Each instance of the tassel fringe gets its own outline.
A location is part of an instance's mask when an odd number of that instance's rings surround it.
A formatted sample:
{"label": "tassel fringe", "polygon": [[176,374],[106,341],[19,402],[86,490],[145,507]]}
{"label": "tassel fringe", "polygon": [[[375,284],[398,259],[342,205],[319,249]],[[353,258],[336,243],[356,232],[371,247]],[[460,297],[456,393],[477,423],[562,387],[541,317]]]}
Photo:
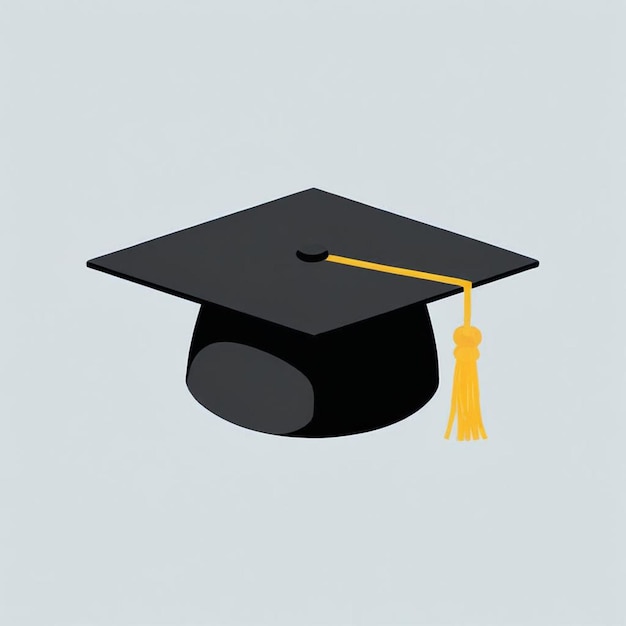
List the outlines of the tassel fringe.
{"label": "tassel fringe", "polygon": [[486,439],[487,437],[483,424],[481,413],[477,363],[480,353],[478,349],[482,336],[479,329],[469,325],[465,325],[456,329],[454,336],[456,347],[454,353],[456,360],[452,392],[451,408],[447,427],[444,437],[449,439],[456,416],[457,419],[457,440]]}

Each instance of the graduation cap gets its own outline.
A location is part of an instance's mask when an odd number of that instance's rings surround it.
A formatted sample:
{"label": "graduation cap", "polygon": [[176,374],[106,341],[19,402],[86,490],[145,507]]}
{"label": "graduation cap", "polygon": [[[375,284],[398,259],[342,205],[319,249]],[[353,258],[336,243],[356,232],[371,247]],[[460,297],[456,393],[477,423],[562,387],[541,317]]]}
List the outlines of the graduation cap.
{"label": "graduation cap", "polygon": [[471,288],[539,266],[537,260],[317,189],[310,189],[87,261],[89,267],[201,304],[189,352],[186,381],[191,394],[203,406],[229,422],[261,432],[300,437],[327,437],[360,433],[387,426],[414,414],[434,395],[439,382],[436,345],[426,304],[459,293],[464,293],[464,323],[454,332],[456,361],[450,414],[445,437],[449,437],[456,418],[458,439],[486,438],[480,410],[477,369],[479,330],[471,325]]}

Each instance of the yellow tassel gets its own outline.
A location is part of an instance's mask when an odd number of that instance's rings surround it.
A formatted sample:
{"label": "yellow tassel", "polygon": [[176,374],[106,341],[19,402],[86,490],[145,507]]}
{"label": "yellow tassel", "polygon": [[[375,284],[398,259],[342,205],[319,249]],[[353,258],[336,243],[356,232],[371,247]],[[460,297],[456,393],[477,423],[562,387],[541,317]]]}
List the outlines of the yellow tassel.
{"label": "yellow tassel", "polygon": [[454,334],[454,340],[457,346],[454,351],[456,362],[453,381],[451,407],[448,424],[444,437],[448,440],[456,417],[457,419],[457,439],[469,441],[487,437],[482,421],[477,364],[480,353],[478,349],[482,336],[478,328],[468,325],[457,328]]}
{"label": "yellow tassel", "polygon": [[487,437],[482,421],[477,366],[479,351],[477,347],[480,343],[482,336],[480,330],[471,325],[471,298],[472,282],[460,278],[386,265],[330,254],[326,260],[330,262],[387,273],[463,287],[464,297],[464,325],[455,330],[454,339],[457,346],[454,351],[456,362],[453,383],[451,409],[447,428],[444,437],[448,440],[456,417],[458,421],[457,440],[483,439]]}

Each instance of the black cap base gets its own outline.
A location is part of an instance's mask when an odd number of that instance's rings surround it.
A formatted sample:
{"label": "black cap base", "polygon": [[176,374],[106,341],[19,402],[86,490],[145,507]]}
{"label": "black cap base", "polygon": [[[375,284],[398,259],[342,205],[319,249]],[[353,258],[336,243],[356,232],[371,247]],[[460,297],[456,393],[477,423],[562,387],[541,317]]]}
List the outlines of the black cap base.
{"label": "black cap base", "polygon": [[423,304],[412,305],[328,332],[313,336],[211,304],[206,304],[201,307],[192,341],[187,370],[187,385],[194,398],[207,409],[226,420],[246,428],[272,434],[299,437],[332,437],[366,432],[388,426],[413,414],[429,401],[438,387],[438,368],[435,342],[427,309]]}

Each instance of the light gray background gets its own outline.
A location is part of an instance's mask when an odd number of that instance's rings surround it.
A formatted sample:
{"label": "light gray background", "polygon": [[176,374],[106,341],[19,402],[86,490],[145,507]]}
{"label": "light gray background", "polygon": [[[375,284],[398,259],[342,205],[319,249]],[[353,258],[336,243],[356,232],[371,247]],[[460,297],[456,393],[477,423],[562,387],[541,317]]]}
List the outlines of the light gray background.
{"label": "light gray background", "polygon": [[[163,0],[56,1],[0,1],[1,126],[0,247],[3,294],[0,312],[0,622],[3,626],[106,625],[614,625],[626,623],[625,452],[624,214],[626,3],[614,1],[219,1]],[[430,306],[440,351],[442,379],[439,394],[416,416],[377,433],[325,441],[283,439],[250,432],[214,417],[194,401],[183,384],[187,350],[198,306],[84,268],[86,259],[311,186],[315,186],[539,258],[541,268],[475,291],[474,319],[484,334],[480,371],[488,441],[466,445],[443,441],[453,365],[451,335],[463,312],[457,297]]]}

